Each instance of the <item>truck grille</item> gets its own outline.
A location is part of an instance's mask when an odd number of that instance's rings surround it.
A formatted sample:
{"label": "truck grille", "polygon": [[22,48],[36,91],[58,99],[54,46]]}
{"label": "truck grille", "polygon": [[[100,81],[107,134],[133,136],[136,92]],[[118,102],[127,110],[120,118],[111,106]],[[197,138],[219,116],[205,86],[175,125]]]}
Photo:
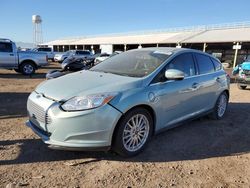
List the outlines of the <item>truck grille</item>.
{"label": "truck grille", "polygon": [[38,121],[42,123],[49,124],[52,122],[51,119],[51,118],[42,107],[33,102],[34,101],[28,100],[27,105],[28,110],[31,117],[34,118]]}

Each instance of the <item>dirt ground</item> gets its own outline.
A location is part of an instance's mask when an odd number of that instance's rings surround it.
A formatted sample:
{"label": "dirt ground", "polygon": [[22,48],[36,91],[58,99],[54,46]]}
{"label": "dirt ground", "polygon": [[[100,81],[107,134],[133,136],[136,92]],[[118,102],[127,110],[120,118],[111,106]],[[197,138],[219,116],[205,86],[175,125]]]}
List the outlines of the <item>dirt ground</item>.
{"label": "dirt ground", "polygon": [[53,69],[58,65],[54,63],[47,68],[40,69],[36,75],[31,78],[18,74],[13,71],[4,70],[0,70],[0,187],[97,187],[221,187],[250,187],[250,89],[246,90],[239,90],[235,84],[231,84],[230,98],[230,102],[227,113],[224,119],[219,121],[210,120],[209,118],[202,118],[165,132],[153,138],[144,152],[133,158],[125,159],[109,152],[75,152],[51,150],[28,128],[24,124],[27,119],[26,110],[26,101],[29,94],[38,84],[44,80],[45,74],[49,69]]}

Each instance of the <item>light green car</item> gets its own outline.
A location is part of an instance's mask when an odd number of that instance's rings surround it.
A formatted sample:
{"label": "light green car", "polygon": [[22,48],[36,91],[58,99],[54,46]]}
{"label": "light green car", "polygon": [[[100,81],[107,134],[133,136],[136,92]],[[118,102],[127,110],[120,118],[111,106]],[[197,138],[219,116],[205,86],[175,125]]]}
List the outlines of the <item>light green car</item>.
{"label": "light green car", "polygon": [[171,128],[183,122],[200,116],[209,114],[216,119],[221,119],[226,112],[229,96],[229,79],[218,60],[211,56],[199,51],[188,49],[164,48],[144,48],[125,52],[110,58],[89,70],[85,70],[42,82],[30,95],[27,104],[29,119],[26,124],[48,144],[53,148],[60,149],[83,150],[96,150],[111,149],[123,156],[134,156],[143,150],[151,137],[160,131]]}

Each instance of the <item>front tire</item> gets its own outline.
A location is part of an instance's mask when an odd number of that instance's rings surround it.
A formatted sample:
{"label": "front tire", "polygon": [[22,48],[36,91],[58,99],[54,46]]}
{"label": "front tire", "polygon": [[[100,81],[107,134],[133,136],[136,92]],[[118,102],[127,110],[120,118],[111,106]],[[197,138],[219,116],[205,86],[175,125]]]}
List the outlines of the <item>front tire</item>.
{"label": "front tire", "polygon": [[136,108],[132,110],[128,112],[127,112],[117,125],[117,129],[115,130],[112,148],[115,152],[122,156],[126,157],[130,157],[139,154],[145,147],[149,140],[152,135],[153,129],[153,120],[151,115],[146,109],[142,108]]}
{"label": "front tire", "polygon": [[224,93],[221,93],[216,102],[215,106],[213,110],[213,113],[211,115],[212,119],[218,120],[223,118],[227,109],[229,97],[227,93],[226,92],[222,92]]}

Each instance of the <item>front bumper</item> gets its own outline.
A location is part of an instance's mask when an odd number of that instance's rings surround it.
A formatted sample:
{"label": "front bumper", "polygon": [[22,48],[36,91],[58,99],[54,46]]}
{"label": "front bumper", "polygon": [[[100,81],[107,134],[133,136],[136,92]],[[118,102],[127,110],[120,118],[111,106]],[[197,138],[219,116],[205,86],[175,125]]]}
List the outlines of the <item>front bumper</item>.
{"label": "front bumper", "polygon": [[240,78],[238,76],[237,80],[237,83],[241,85],[250,85],[250,78],[244,79],[245,78]]}
{"label": "front bumper", "polygon": [[122,114],[111,106],[107,104],[99,108],[84,111],[72,112],[66,112],[61,109],[59,103],[43,97],[35,98],[37,94],[33,92],[30,96],[28,100],[42,108],[47,114],[43,116],[50,119],[42,121],[41,115],[39,114],[28,105],[29,122],[27,120],[26,125],[32,129],[43,141],[45,143],[51,145],[51,147],[56,149],[85,150],[99,149],[110,147],[111,145],[113,132],[116,125]]}

